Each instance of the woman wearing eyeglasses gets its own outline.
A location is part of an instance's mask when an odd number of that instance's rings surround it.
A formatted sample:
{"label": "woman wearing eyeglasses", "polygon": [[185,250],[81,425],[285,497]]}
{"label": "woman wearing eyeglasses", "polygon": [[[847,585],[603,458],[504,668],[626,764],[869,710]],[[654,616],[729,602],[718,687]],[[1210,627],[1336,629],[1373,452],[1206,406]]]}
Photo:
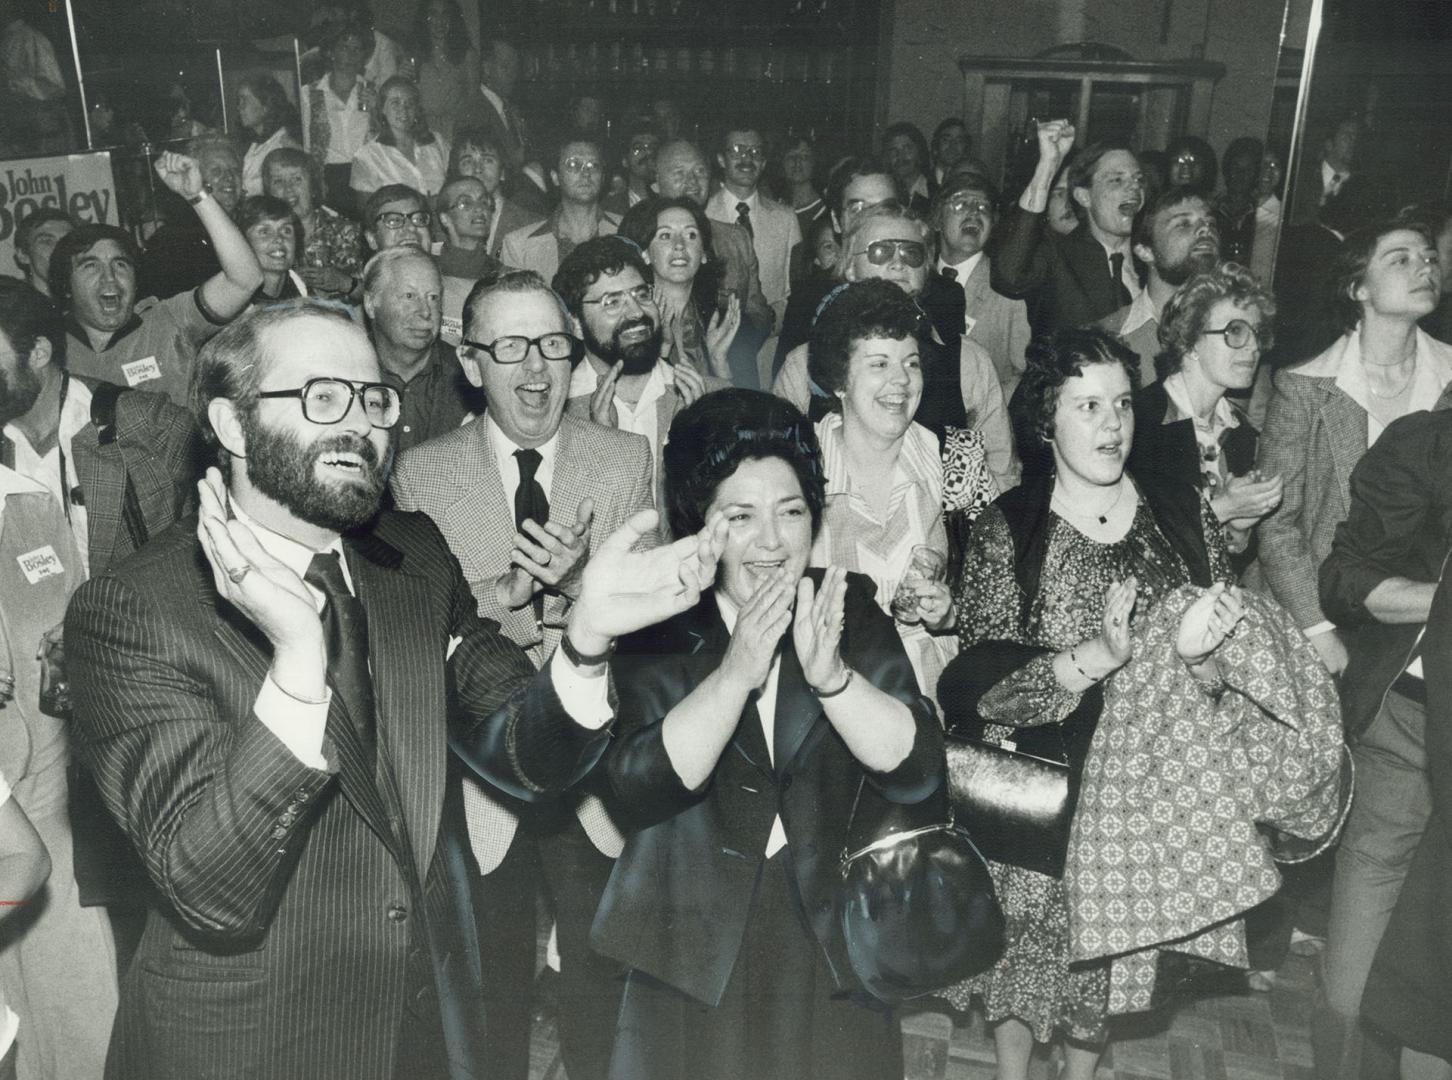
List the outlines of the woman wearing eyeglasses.
{"label": "woman wearing eyeglasses", "polygon": [[1283,486],[1280,476],[1264,476],[1254,470],[1259,434],[1244,411],[1226,392],[1247,390],[1253,385],[1262,351],[1270,345],[1274,301],[1245,267],[1229,262],[1189,279],[1167,303],[1157,331],[1162,349],[1156,359],[1157,381],[1135,392],[1136,435],[1129,463],[1135,473],[1155,472],[1202,489],[1227,533],[1228,546],[1233,553],[1246,553],[1252,528],[1280,503]]}
{"label": "woman wearing eyeglasses", "polygon": [[423,112],[417,85],[403,76],[394,76],[384,83],[378,94],[378,137],[365,145],[354,155],[350,183],[358,204],[362,205],[375,190],[387,184],[405,184],[427,196],[434,196],[441,190],[449,157],[449,143],[431,129]]}

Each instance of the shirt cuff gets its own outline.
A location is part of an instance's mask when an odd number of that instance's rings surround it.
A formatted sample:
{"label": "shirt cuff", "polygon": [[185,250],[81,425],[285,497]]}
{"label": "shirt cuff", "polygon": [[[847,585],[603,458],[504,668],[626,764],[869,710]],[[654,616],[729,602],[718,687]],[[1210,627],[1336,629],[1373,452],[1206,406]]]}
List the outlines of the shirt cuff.
{"label": "shirt cuff", "polygon": [[590,730],[599,730],[609,723],[613,715],[608,698],[608,677],[588,677],[581,674],[556,649],[550,663],[550,675],[555,690],[566,711],[577,724]]}
{"label": "shirt cuff", "polygon": [[11,786],[3,774],[0,774],[0,807],[11,798],[12,792]]}
{"label": "shirt cuff", "polygon": [[331,696],[331,688],[326,690],[324,699],[320,702],[306,701],[288,693],[275,683],[269,674],[254,704],[254,715],[277,737],[299,762],[310,768],[326,771],[328,767],[322,748]]}
{"label": "shirt cuff", "polygon": [[1324,620],[1314,625],[1306,628],[1302,630],[1303,635],[1309,639],[1326,632],[1337,629],[1336,624],[1328,620]]}

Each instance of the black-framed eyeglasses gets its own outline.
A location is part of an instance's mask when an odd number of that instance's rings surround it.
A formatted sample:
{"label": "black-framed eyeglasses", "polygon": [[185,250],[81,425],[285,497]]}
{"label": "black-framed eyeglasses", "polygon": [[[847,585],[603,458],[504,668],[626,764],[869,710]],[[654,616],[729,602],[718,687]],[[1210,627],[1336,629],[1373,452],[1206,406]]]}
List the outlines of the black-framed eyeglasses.
{"label": "black-framed eyeglasses", "polygon": [[603,166],[601,162],[594,159],[575,157],[568,157],[561,163],[564,170],[572,173],[591,174],[597,174],[603,172]]}
{"label": "black-framed eyeglasses", "polygon": [[594,299],[584,299],[580,303],[600,306],[602,312],[609,316],[618,315],[624,308],[627,297],[643,308],[648,304],[654,306],[652,286],[644,283],[627,290],[608,293]]}
{"label": "black-framed eyeglasses", "polygon": [[742,144],[738,143],[731,145],[727,148],[729,153],[734,156],[760,161],[765,159],[766,153],[764,146],[752,144]]}
{"label": "black-framed eyeglasses", "polygon": [[896,260],[911,268],[923,267],[927,257],[926,245],[922,241],[905,239],[885,239],[872,242],[864,249],[853,253],[853,257],[865,254],[870,264],[878,266],[888,265]]}
{"label": "black-framed eyeglasses", "polygon": [[1242,319],[1231,319],[1224,327],[1213,329],[1205,329],[1202,333],[1206,335],[1218,335],[1223,337],[1227,346],[1233,349],[1243,349],[1254,338],[1262,350],[1271,348],[1271,332],[1268,326],[1257,327]]}
{"label": "black-framed eyeglasses", "polygon": [[486,352],[496,363],[507,365],[519,364],[525,360],[531,348],[536,348],[545,360],[554,361],[573,360],[583,355],[583,342],[578,338],[566,332],[553,332],[533,338],[520,335],[508,335],[497,338],[490,344],[465,339],[461,339],[461,345]]}
{"label": "black-framed eyeglasses", "polygon": [[348,415],[355,399],[361,401],[364,413],[373,428],[389,430],[398,422],[401,414],[401,390],[388,384],[360,382],[335,378],[314,378],[298,388],[264,391],[257,394],[258,398],[283,398],[294,397],[300,400],[304,418],[320,426],[340,423]]}
{"label": "black-framed eyeglasses", "polygon": [[389,211],[378,214],[374,219],[375,223],[391,229],[401,228],[406,222],[422,228],[431,225],[432,215],[428,210],[418,210],[406,214],[401,212]]}
{"label": "black-framed eyeglasses", "polygon": [[989,215],[993,208],[991,203],[979,197],[965,194],[952,196],[948,203],[949,208],[955,212],[970,212],[982,215]]}

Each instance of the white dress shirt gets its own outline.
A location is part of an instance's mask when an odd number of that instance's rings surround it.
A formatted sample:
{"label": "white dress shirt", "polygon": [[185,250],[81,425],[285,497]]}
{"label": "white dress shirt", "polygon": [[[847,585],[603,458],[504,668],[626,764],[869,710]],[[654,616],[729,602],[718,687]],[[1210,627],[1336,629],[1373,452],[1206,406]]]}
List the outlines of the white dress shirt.
{"label": "white dress shirt", "polygon": [[[659,444],[658,423],[658,402],[668,393],[674,391],[675,380],[673,366],[663,361],[658,361],[647,380],[637,401],[633,405],[622,400],[617,391],[614,401],[619,429],[642,435],[650,442],[653,462],[659,462],[662,448]],[[577,366],[572,376],[569,397],[591,396],[598,385],[600,375],[588,359]]]}
{"label": "white dress shirt", "polygon": [[[781,655],[779,649],[773,658],[766,680],[755,704],[760,720],[770,760],[774,767],[774,735],[775,707],[777,703]],[[778,813],[774,818],[765,850],[765,857],[770,859],[788,844],[781,817]],[[734,633],[738,612],[736,606],[719,588],[714,594],[718,609],[729,633]]]}
{"label": "white dress shirt", "polygon": [[[493,419],[491,414],[486,410],[484,420],[490,444],[494,452],[507,505],[512,509],[520,480],[518,460],[514,455],[517,450],[524,449],[511,441]],[[554,435],[545,443],[535,448],[541,454],[541,462],[534,474],[548,500],[552,492],[552,482],[559,441],[558,428]]]}

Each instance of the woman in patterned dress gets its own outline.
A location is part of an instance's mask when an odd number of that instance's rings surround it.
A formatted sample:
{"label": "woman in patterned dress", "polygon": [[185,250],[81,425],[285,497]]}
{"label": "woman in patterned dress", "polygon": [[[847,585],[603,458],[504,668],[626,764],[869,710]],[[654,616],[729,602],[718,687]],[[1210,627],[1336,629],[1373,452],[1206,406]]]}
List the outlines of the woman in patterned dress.
{"label": "woman in patterned dress", "polygon": [[948,542],[943,519],[943,468],[936,436],[913,420],[923,392],[922,364],[915,335],[922,313],[907,294],[892,281],[875,279],[848,284],[832,296],[819,313],[808,346],[809,377],[826,393],[830,411],[815,425],[827,479],[825,512],[812,554],[813,565],[836,566],[868,575],[877,586],[876,602],[894,618],[921,688],[934,697],[939,674],[957,650],[951,594],[945,580],[916,582],[903,586],[911,593],[899,604],[893,602],[917,546],[938,551],[946,569]]}
{"label": "woman in patterned dress", "polygon": [[[1031,728],[1043,724],[1048,748],[1061,747],[1070,763],[1082,763],[1103,699],[1102,685],[1131,658],[1130,619],[1189,581],[1208,588],[1180,623],[1179,655],[1199,679],[1216,680],[1214,650],[1241,617],[1239,599],[1226,585],[1228,565],[1219,525],[1196,487],[1150,475],[1133,478],[1124,470],[1135,430],[1131,399],[1137,369],[1135,355],[1103,330],[1062,330],[1033,344],[1021,389],[1040,434],[1052,448],[1055,468],[1006,494],[979,517],[969,542],[956,599],[961,653],[944,674],[939,691],[950,726],[976,711],[989,741],[1015,740],[1020,750],[1038,753]],[[1069,967],[1069,918],[1063,881],[1017,867],[993,863],[995,885],[1008,922],[1007,947],[997,966],[946,993],[963,1010],[977,993],[994,1028],[1000,1080],[1025,1078],[1033,1043],[1066,1036],[1064,1078],[1091,1080],[1106,1038],[1107,966]]]}

